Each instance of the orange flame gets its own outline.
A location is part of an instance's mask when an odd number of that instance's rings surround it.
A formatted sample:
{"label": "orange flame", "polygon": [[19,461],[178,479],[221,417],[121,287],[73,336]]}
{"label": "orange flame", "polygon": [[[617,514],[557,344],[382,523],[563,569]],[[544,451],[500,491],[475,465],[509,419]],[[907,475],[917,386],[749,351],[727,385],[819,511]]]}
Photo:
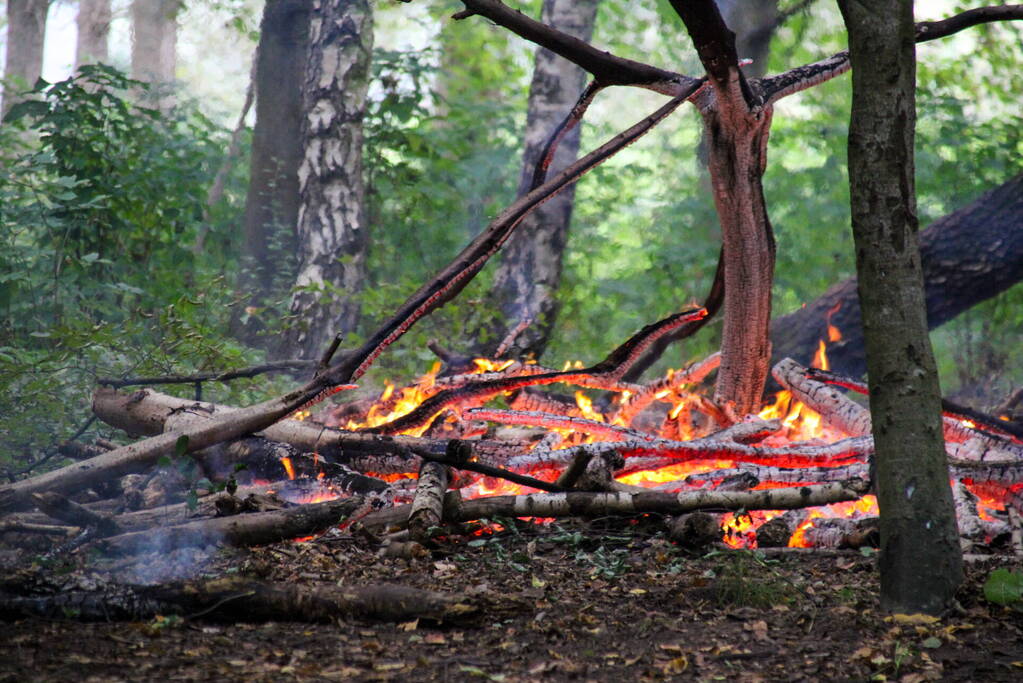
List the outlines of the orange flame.
{"label": "orange flame", "polygon": [[283,466],[285,470],[289,480],[294,480],[296,475],[295,474],[294,466],[289,457],[283,457],[279,460]]}

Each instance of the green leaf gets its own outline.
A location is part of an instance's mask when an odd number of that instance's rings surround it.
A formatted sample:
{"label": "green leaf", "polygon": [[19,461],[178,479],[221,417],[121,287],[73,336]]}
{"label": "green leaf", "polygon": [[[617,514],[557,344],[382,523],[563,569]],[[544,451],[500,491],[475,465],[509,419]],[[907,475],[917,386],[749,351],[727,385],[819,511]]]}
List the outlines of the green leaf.
{"label": "green leaf", "polygon": [[866,557],[871,557],[875,555],[877,551],[873,548],[864,546],[859,549],[861,556]]}
{"label": "green leaf", "polygon": [[1012,572],[1003,567],[992,572],[985,583],[983,589],[985,599],[993,603],[1005,606],[1016,606],[1023,607],[1023,574]]}
{"label": "green leaf", "polygon": [[940,639],[932,636],[926,639],[921,643],[922,647],[930,649],[935,649],[943,645]]}
{"label": "green leaf", "polygon": [[181,435],[175,443],[174,452],[175,457],[183,457],[187,452],[189,441],[188,435]]}
{"label": "green leaf", "polygon": [[12,123],[25,117],[39,118],[48,112],[49,108],[46,102],[35,100],[26,100],[13,105],[3,119],[3,123]]}

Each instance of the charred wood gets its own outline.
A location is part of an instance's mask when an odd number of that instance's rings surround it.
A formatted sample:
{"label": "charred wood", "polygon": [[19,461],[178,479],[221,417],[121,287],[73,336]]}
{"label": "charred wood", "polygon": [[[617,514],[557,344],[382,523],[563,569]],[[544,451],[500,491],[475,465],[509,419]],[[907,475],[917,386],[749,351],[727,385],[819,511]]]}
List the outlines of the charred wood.
{"label": "charred wood", "polygon": [[331,622],[340,617],[387,621],[404,621],[420,618],[444,622],[463,621],[476,613],[477,608],[459,596],[397,585],[338,586],[321,586],[309,587],[257,581],[238,577],[153,586],[135,585],[110,585],[97,590],[72,590],[53,595],[23,596],[0,592],[0,618],[7,620],[36,617],[85,621],[146,620],[158,615],[176,614],[186,618],[219,621],[272,621]]}
{"label": "charred wood", "polygon": [[[857,499],[866,491],[866,483],[861,480],[820,485],[748,492],[727,492],[701,491],[673,494],[646,491],[634,493],[603,493],[575,492],[513,496],[497,496],[472,500],[462,500],[461,496],[449,494],[445,497],[444,519],[452,521],[466,521],[497,516],[516,517],[536,517],[632,515],[647,513],[678,515],[702,509],[722,510],[791,509]],[[399,524],[407,517],[407,507],[403,506],[372,513],[361,520],[370,529]]]}
{"label": "charred wood", "polygon": [[119,554],[131,554],[145,552],[165,552],[170,549],[220,544],[238,546],[261,545],[318,533],[340,522],[364,502],[362,496],[304,505],[277,511],[236,515],[229,517],[201,520],[154,530],[128,533],[104,539],[99,545],[107,552]]}

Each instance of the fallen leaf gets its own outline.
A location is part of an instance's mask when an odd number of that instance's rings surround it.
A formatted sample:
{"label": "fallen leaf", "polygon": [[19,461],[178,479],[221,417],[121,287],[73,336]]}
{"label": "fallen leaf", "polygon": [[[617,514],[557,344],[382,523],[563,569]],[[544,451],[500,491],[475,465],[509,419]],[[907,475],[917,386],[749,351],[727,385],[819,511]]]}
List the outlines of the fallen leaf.
{"label": "fallen leaf", "polygon": [[906,625],[926,625],[933,624],[941,620],[937,617],[924,614],[895,614],[889,617],[886,617],[885,621],[891,621],[897,624]]}

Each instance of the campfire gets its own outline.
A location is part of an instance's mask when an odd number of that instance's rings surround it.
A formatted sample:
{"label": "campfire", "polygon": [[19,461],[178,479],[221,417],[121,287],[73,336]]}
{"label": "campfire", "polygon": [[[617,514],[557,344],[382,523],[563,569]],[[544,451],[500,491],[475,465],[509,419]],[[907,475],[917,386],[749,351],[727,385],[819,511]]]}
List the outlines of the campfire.
{"label": "campfire", "polygon": [[[388,383],[380,394],[307,406],[260,433],[196,452],[200,472],[165,464],[146,474],[131,474],[106,490],[121,500],[77,504],[52,491],[30,496],[41,512],[9,515],[6,529],[69,534],[77,527],[91,532],[75,543],[95,542],[107,551],[133,553],[214,542],[245,545],[289,538],[309,541],[330,528],[371,538],[376,543],[422,547],[477,532],[493,518],[524,518],[540,524],[559,517],[666,516],[675,542],[699,549],[721,544],[737,548],[855,548],[878,545],[877,502],[870,493],[872,445],[869,410],[835,387],[862,393],[864,385],[828,372],[825,340],[810,369],[785,359],[771,373],[781,388],[758,414],[740,415],[708,398],[707,379],[720,365],[717,353],[646,384],[624,381],[624,369],[655,339],[705,313],[697,308],[648,326],[595,366],[568,363],[560,370],[503,358],[439,362],[417,381],[402,387]],[[943,423],[963,546],[1020,543],[1019,511],[1023,501],[1023,441],[1012,424],[994,417],[948,408]],[[94,413],[101,419],[132,434],[159,434],[236,409],[145,390],[132,392],[100,387],[94,395]],[[79,459],[100,454],[109,444],[79,447]],[[829,342],[839,341],[841,333],[829,324]],[[117,505],[134,509],[115,515]]]}

